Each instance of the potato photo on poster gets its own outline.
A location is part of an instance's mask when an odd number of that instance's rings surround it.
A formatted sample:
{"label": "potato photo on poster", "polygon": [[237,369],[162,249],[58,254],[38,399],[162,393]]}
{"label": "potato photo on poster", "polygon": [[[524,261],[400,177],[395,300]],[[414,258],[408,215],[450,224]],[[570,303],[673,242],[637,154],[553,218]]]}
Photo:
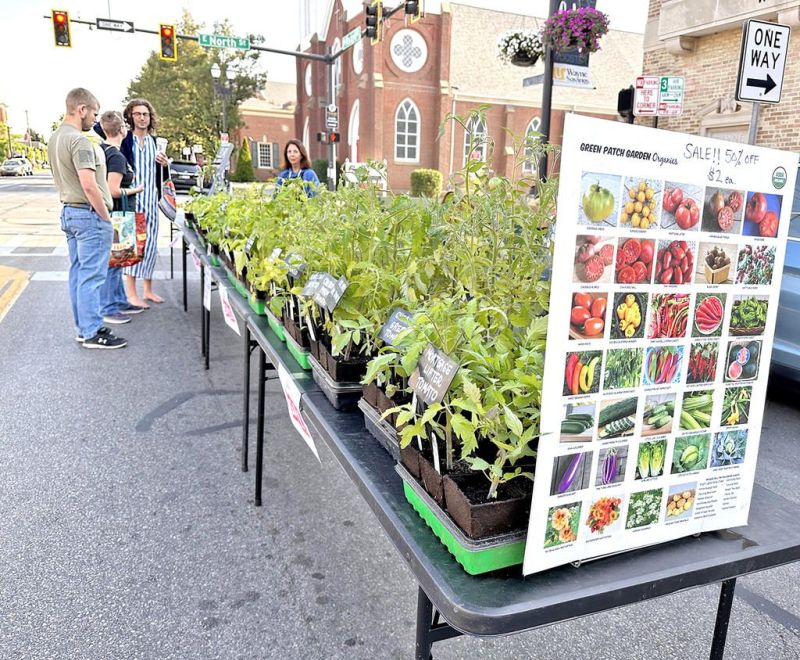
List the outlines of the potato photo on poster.
{"label": "potato photo on poster", "polygon": [[732,284],[736,271],[735,259],[737,258],[738,248],[737,244],[718,241],[704,241],[699,243],[695,280],[696,284]]}
{"label": "potato photo on poster", "polygon": [[622,177],[605,173],[583,172],[581,179],[581,194],[578,219],[579,224],[593,226],[605,226],[614,227],[617,223],[617,210],[619,202],[620,190]]}

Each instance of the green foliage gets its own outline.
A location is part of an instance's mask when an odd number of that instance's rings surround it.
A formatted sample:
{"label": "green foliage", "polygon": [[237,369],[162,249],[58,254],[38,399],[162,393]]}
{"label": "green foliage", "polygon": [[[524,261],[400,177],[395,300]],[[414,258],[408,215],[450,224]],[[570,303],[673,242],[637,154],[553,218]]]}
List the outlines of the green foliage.
{"label": "green foliage", "polygon": [[236,182],[251,182],[255,181],[255,177],[249,143],[246,139],[243,139],[238,155],[236,167],[233,175],[232,180]]}
{"label": "green foliage", "polygon": [[[327,185],[327,178],[328,158],[324,159],[314,159],[312,162],[312,167],[322,185]],[[336,166],[336,176],[335,185],[338,187],[341,177],[341,171],[343,163],[341,161],[337,161]]]}
{"label": "green foliage", "polygon": [[[202,145],[205,153],[214,154],[219,144],[220,119],[222,114],[222,98],[216,94],[210,70],[213,63],[218,62],[225,80],[225,71],[230,67],[235,67],[237,74],[234,80],[229,82],[231,93],[227,101],[228,128],[231,133],[241,125],[237,108],[239,103],[253,96],[266,83],[266,76],[254,70],[260,53],[255,51],[233,53],[223,49],[203,49],[195,41],[179,40],[177,62],[162,61],[154,50],[148,58],[138,76],[128,84],[128,98],[143,97],[152,102],[158,117],[157,133],[169,141],[168,149],[171,156],[180,157],[182,148],[198,144]],[[195,35],[204,27],[194,21],[187,10],[177,28],[179,33]],[[221,24],[215,24],[212,31],[216,34],[231,35],[231,28],[227,20]]]}
{"label": "green foliage", "polygon": [[411,183],[411,195],[417,197],[426,197],[437,198],[441,192],[443,179],[442,173],[437,170],[423,168],[412,171],[410,179]]}
{"label": "green foliage", "polygon": [[[551,261],[550,226],[555,214],[557,176],[538,183],[536,204],[529,204],[530,181],[490,177],[483,162],[470,161],[461,174],[466,186],[444,204],[433,198],[414,199],[405,195],[381,197],[378,190],[362,181],[308,199],[301,183],[284,185],[271,197],[255,186],[244,195],[194,199],[192,207],[209,240],[234,253],[237,269],[246,265],[251,286],[268,294],[271,309],[278,314],[291,308],[293,317],[316,327],[315,336],[329,338],[332,353],[350,357],[360,353],[371,357],[363,383],[378,382],[389,396],[403,392],[407,400],[385,414],[394,413],[402,447],[412,442],[429,445],[432,434],[445,442],[444,470],[450,470],[459,459],[487,477],[487,498],[496,497],[499,485],[519,477],[529,477],[537,444],[550,286],[544,274]],[[444,400],[421,409],[410,401],[408,379],[429,342],[460,364]],[[309,277],[316,271],[347,278],[349,284],[333,314],[300,294]],[[413,314],[410,324],[389,347],[379,339],[380,328],[398,306]],[[295,279],[290,277],[287,254],[297,254],[306,270]],[[553,149],[539,145],[517,145],[519,163],[534,150]],[[250,237],[254,239],[250,257],[241,252]]]}

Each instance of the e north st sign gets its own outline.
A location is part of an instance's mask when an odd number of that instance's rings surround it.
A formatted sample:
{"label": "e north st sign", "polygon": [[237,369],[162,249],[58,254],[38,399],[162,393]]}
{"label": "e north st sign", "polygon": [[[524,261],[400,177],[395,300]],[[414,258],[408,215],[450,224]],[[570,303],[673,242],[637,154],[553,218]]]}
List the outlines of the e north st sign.
{"label": "e north st sign", "polygon": [[754,20],[748,20],[743,31],[741,55],[735,98],[740,101],[762,103],[779,103],[789,42],[790,32],[789,26]]}
{"label": "e north st sign", "polygon": [[210,48],[250,50],[250,41],[249,37],[238,37],[219,35],[206,34],[198,33],[198,42],[200,46]]}

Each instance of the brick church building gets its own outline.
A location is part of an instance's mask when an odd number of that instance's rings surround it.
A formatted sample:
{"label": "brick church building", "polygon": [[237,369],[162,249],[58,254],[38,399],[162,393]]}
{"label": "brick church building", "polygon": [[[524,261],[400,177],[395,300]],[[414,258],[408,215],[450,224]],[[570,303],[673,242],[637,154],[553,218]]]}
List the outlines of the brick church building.
{"label": "brick church building", "polygon": [[[468,131],[487,134],[495,140],[490,166],[495,172],[511,175],[516,157],[507,128],[520,139],[540,126],[542,84],[523,87],[523,79],[543,73],[543,63],[524,68],[502,63],[497,57],[496,43],[500,34],[509,29],[539,28],[544,19],[443,2],[439,13],[427,13],[421,21],[410,23],[401,11],[384,22],[384,40],[374,45],[364,38],[348,49],[337,61],[333,69],[341,137],[337,159],[343,161],[386,160],[390,187],[396,191],[408,190],[412,170],[428,167],[442,171],[447,189],[450,175],[462,167],[468,155],[469,134],[451,121],[437,140],[441,126],[447,113],[462,115],[481,105],[488,105],[486,121],[468,125]],[[617,119],[617,93],[641,75],[643,34],[612,31],[603,38],[601,51],[591,55],[590,70],[594,90],[560,86],[554,87],[551,122],[551,142],[560,143],[565,112],[573,112],[611,119]],[[298,58],[294,134],[308,146],[311,159],[327,158],[327,146],[316,141],[316,132],[325,131],[325,109],[328,102],[329,65]],[[321,10],[325,18],[301,45],[302,51],[320,54],[339,51],[345,34],[364,25],[364,12],[346,13],[341,0],[303,0],[306,14]],[[266,139],[283,148],[286,136],[275,134]],[[252,122],[245,111],[241,114],[247,126]]]}

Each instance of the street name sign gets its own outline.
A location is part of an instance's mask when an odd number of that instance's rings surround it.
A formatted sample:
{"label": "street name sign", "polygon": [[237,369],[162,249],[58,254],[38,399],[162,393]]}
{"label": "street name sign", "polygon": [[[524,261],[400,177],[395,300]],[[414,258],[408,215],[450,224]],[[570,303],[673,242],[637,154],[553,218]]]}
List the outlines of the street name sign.
{"label": "street name sign", "polygon": [[740,62],[735,96],[738,101],[775,104],[780,102],[783,78],[787,55],[790,33],[790,26],[755,20],[748,20],[743,30]]}
{"label": "street name sign", "polygon": [[134,33],[134,25],[132,21],[97,18],[96,21],[96,25],[97,29],[115,31],[127,33]]}
{"label": "street name sign", "polygon": [[679,116],[682,114],[683,106],[685,82],[683,77],[679,76],[662,76],[660,79],[660,84],[658,106],[658,116]]}
{"label": "street name sign", "polygon": [[198,33],[198,42],[200,46],[210,48],[250,50],[250,41],[249,37],[238,37],[221,35],[205,34]]}
{"label": "street name sign", "polygon": [[661,76],[640,76],[636,78],[634,89],[634,100],[633,111],[635,116],[658,116],[658,109],[659,95],[661,80]]}
{"label": "street name sign", "polygon": [[360,25],[352,30],[343,37],[342,42],[341,50],[345,51],[356,43],[361,40],[362,36],[362,29]]}
{"label": "street name sign", "polygon": [[[559,86],[589,89],[595,89],[589,73],[589,67],[569,64],[563,64],[555,63],[553,66],[553,86]],[[524,78],[522,82],[523,88],[532,86],[542,84],[544,80],[544,74],[540,74],[530,77]]]}

